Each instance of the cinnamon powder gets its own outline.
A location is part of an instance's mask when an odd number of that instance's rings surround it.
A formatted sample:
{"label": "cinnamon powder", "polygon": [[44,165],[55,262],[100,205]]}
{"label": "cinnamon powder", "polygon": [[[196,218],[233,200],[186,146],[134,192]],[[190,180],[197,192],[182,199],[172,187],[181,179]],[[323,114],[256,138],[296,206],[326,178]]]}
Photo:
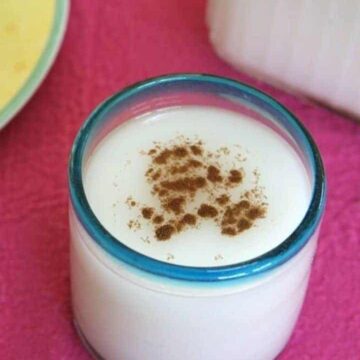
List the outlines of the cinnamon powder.
{"label": "cinnamon powder", "polygon": [[[233,199],[233,191],[241,188],[245,175],[243,169],[236,169],[227,170],[222,165],[220,160],[222,156],[227,156],[231,151],[224,146],[215,152],[207,151],[202,141],[192,142],[182,137],[180,141],[174,141],[167,144],[156,143],[154,147],[143,153],[150,157],[150,164],[145,173],[145,178],[151,188],[151,192],[161,206],[156,209],[152,206],[142,205],[141,210],[141,217],[153,225],[156,239],[160,241],[169,240],[172,236],[189,228],[196,227],[203,221],[214,221],[220,229],[220,233],[226,236],[235,236],[253,227],[257,220],[265,216],[267,206],[264,202],[262,192],[255,186],[236,199]],[[198,195],[204,200],[198,206],[196,200]],[[237,157],[242,158],[239,154]]]}

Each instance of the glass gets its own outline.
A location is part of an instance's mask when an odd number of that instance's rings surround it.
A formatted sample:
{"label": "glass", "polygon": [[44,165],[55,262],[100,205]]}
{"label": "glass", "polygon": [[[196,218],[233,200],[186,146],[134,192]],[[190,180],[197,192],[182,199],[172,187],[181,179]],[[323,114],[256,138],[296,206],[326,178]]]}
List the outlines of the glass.
{"label": "glass", "polygon": [[[249,86],[229,79],[199,74],[178,74],[151,79],[131,86],[116,94],[97,107],[81,128],[74,143],[69,164],[70,224],[72,244],[71,254],[73,305],[76,322],[80,332],[88,344],[106,359],[199,359],[218,359],[220,355],[228,359],[252,359],[256,358],[269,359],[275,357],[284,346],[295,324],[305,293],[312,260],[316,247],[317,235],[325,204],[325,178],[321,157],[313,140],[305,128],[288,110],[275,100],[262,92]],[[186,105],[199,105],[217,107],[244,114],[267,125],[282,135],[296,150],[307,169],[312,188],[311,202],[305,216],[297,228],[278,246],[262,255],[247,261],[231,265],[215,267],[193,267],[171,264],[150,258],[127,247],[108,233],[91,210],[84,191],[82,173],[84,165],[98,143],[113,129],[123,122],[140,115],[157,109]],[[132,313],[133,303],[143,299],[143,309],[138,309],[141,314],[146,309],[152,316],[140,318],[136,312]],[[141,343],[136,344],[135,331],[132,336],[123,334],[129,321],[136,330],[136,337]],[[211,314],[213,305],[217,311],[220,303],[227,309],[226,313]],[[237,335],[232,344],[227,344],[224,335],[234,337],[233,330]],[[152,336],[148,330],[151,320],[156,313]],[[185,323],[177,311],[181,311],[189,321]],[[165,345],[161,340],[165,328],[167,335]],[[221,337],[214,328],[216,323],[221,329]],[[125,320],[124,313],[133,314]],[[161,350],[164,346],[167,350],[166,356]],[[267,325],[256,324],[255,319]],[[155,302],[152,292],[157,294]],[[265,305],[261,299],[268,299]],[[202,352],[200,357],[199,343]]]}

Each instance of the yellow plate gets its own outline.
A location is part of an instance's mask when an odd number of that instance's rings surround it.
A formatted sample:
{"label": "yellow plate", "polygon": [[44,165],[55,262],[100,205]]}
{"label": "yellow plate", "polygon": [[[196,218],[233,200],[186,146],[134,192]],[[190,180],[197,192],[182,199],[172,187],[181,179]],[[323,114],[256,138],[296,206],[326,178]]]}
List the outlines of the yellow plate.
{"label": "yellow plate", "polygon": [[0,130],[22,108],[36,90],[49,70],[53,62],[61,44],[66,26],[68,16],[69,0],[0,0]]}

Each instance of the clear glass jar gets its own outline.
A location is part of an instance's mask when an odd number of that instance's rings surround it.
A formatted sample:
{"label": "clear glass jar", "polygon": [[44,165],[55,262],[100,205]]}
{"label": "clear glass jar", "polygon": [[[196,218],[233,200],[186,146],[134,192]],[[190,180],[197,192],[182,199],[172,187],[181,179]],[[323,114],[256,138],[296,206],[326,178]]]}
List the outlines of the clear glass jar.
{"label": "clear glass jar", "polygon": [[[293,115],[274,99],[256,89],[229,79],[199,74],[179,74],[160,77],[133,85],[114,95],[96,108],[81,128],[74,143],[69,166],[72,300],[76,326],[85,343],[97,358],[131,360],[157,359],[162,360],[273,359],[284,347],[293,329],[303,302],[317,241],[317,237],[325,202],[325,177],[320,155],[310,135]],[[266,124],[283,136],[296,150],[306,166],[312,189],[310,204],[305,216],[297,228],[279,246],[249,261],[220,267],[191,267],[172,264],[150,258],[127,247],[108,233],[91,210],[84,191],[82,170],[91,152],[101,139],[122,122],[156,109],[192,104],[190,105],[208,105],[231,110],[251,117]]]}

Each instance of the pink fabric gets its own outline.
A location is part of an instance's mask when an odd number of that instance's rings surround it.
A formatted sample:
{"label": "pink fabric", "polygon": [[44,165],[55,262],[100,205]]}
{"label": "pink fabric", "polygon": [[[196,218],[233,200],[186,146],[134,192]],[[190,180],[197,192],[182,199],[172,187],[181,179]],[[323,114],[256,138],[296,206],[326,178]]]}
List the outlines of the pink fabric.
{"label": "pink fabric", "polygon": [[305,305],[294,334],[280,360],[312,359],[337,360],[360,359],[360,124],[329,110],[280,91],[233,70],[216,57],[208,42],[204,19],[205,2],[201,0],[178,0],[138,1],[114,0],[99,1],[73,0],[69,26],[62,49],[50,74],[30,103],[0,134],[0,359],[89,359],[73,329],[71,317],[69,283],[69,243],[67,219],[67,184],[66,175],[69,150],[78,128],[90,111],[103,99],[126,85],[148,77],[171,72],[205,72],[232,77],[259,87],[275,97],[296,113],[311,131],[321,150],[327,170],[329,190],[327,213],[323,225],[319,248]]}

